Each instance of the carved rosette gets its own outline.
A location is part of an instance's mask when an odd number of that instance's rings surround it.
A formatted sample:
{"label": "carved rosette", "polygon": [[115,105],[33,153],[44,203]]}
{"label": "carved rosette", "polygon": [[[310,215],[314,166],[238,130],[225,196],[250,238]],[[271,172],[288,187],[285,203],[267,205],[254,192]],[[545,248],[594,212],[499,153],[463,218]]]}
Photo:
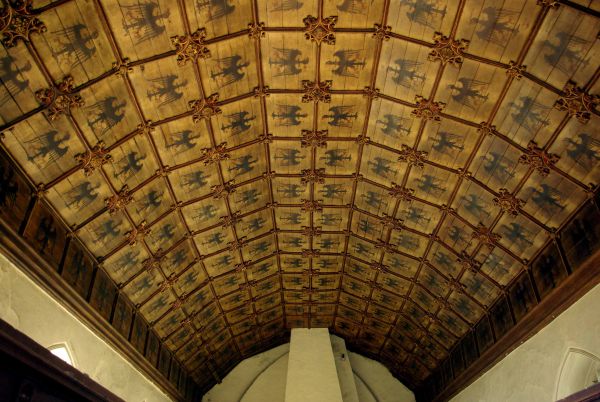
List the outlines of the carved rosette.
{"label": "carved rosette", "polygon": [[302,82],[302,88],[304,92],[302,99],[303,103],[316,102],[331,103],[331,96],[330,92],[332,84],[332,80],[328,80],[319,82],[304,80]]}
{"label": "carved rosette", "polygon": [[2,41],[3,45],[8,48],[16,46],[19,39],[27,43],[31,34],[36,33],[43,33],[47,31],[45,24],[37,18],[38,14],[32,12],[31,0],[18,0],[14,1],[8,1],[2,2],[3,6],[0,10],[0,32],[3,36]]}
{"label": "carved rosette", "polygon": [[162,166],[158,169],[156,170],[155,175],[158,177],[167,177],[170,173],[172,169],[168,166]]}
{"label": "carved rosette", "polygon": [[[167,290],[171,288],[173,288],[172,287],[176,281],[176,278],[172,276],[160,283],[159,288],[160,292],[162,293]],[[176,308],[178,307],[182,304],[180,304],[176,307],[174,304],[173,307]]]}
{"label": "carved rosette", "polygon": [[151,229],[147,227],[147,222],[144,220],[136,227],[130,231],[129,230],[126,234],[127,241],[130,246],[134,246],[139,241],[146,237],[150,233]]}
{"label": "carved rosette", "polygon": [[175,48],[177,59],[177,64],[180,66],[184,66],[189,60],[194,62],[201,58],[203,59],[212,57],[210,51],[205,44],[205,40],[207,35],[205,28],[198,28],[195,32],[188,36],[175,36],[171,37],[171,43]]}
{"label": "carved rosette", "polygon": [[105,202],[109,212],[112,215],[119,211],[124,209],[126,205],[127,205],[134,199],[127,185],[124,185],[118,193],[106,199]]}
{"label": "carved rosette", "polygon": [[264,22],[260,22],[258,23],[249,23],[248,26],[248,36],[252,39],[257,40],[261,38],[265,37],[265,33],[264,28],[265,28],[265,24]]}
{"label": "carved rosette", "polygon": [[541,6],[544,7],[554,8],[558,8],[560,4],[560,0],[537,0],[536,4]]}
{"label": "carved rosette", "polygon": [[508,76],[518,80],[522,78],[526,67],[525,65],[519,65],[514,61],[510,61],[509,64],[509,68],[505,71]]}
{"label": "carved rosette", "polygon": [[318,257],[320,253],[320,250],[318,249],[303,249],[301,253],[302,253],[302,257],[305,258]]}
{"label": "carved rosette", "polygon": [[365,96],[369,98],[374,99],[378,98],[380,94],[380,89],[378,88],[367,87],[369,86],[365,87],[363,90],[364,97]]}
{"label": "carved rosette", "polygon": [[234,270],[239,273],[240,272],[246,272],[250,265],[250,262],[248,261],[244,261],[244,262],[236,264]]}
{"label": "carved rosette", "polygon": [[155,128],[152,124],[151,120],[147,120],[146,122],[142,123],[137,126],[137,131],[139,135],[148,135],[152,134],[153,131],[154,133]]}
{"label": "carved rosette", "polygon": [[420,168],[424,168],[424,161],[426,161],[428,153],[424,151],[419,151],[408,146],[402,143],[401,147],[400,156],[398,157],[398,161],[407,162],[409,166],[412,166]]}
{"label": "carved rosette", "polygon": [[191,328],[193,331],[194,327],[192,325],[192,320],[189,316],[181,321],[181,325],[182,327],[186,326]]}
{"label": "carved rosette", "polygon": [[489,249],[493,249],[496,242],[500,240],[501,236],[492,232],[489,228],[480,223],[476,228],[476,229],[472,234],[472,239],[479,240],[482,244],[486,245]]}
{"label": "carved rosette", "polygon": [[551,167],[559,160],[559,156],[554,154],[549,153],[542,148],[538,147],[536,141],[530,141],[528,144],[526,153],[519,158],[519,162],[525,164],[529,165],[539,173],[543,177],[547,176],[550,172]]}
{"label": "carved rosette", "polygon": [[213,193],[213,198],[218,199],[223,199],[227,197],[231,193],[235,192],[234,180],[232,180],[220,185],[213,186],[212,185],[211,190]]}
{"label": "carved rosette", "polygon": [[[44,183],[41,183],[37,185],[37,186],[32,192],[32,196],[39,199],[43,198],[48,192]],[[71,232],[67,234],[69,235],[72,234]]]}
{"label": "carved rosette", "polygon": [[304,34],[306,39],[317,43],[318,44],[324,43],[332,45],[335,44],[336,37],[335,39],[334,27],[337,21],[337,16],[332,16],[324,18],[316,17],[309,15],[302,20],[305,26]]}
{"label": "carved rosette", "polygon": [[438,304],[441,309],[451,310],[452,308],[452,303],[444,297],[439,296],[437,300]]}
{"label": "carved rosette", "polygon": [[276,177],[276,172],[274,171],[267,171],[269,172],[264,172],[261,177],[262,177],[263,180],[270,180]]}
{"label": "carved rosette", "polygon": [[448,279],[448,287],[452,290],[456,292],[463,293],[466,287],[466,286],[457,279],[453,278]]}
{"label": "carved rosette", "polygon": [[580,123],[584,124],[589,121],[594,107],[600,104],[600,97],[594,95],[590,95],[586,93],[573,82],[569,81],[565,86],[563,90],[564,94],[554,103],[554,108],[560,111],[567,111],[568,115],[577,119]]}
{"label": "carved rosette", "polygon": [[393,184],[388,192],[389,195],[402,201],[408,201],[412,199],[414,193],[413,189],[406,188],[402,186],[395,183],[391,183]]}
{"label": "carved rosette", "polygon": [[301,182],[303,184],[313,183],[317,183],[321,184],[324,183],[325,168],[320,168],[318,169],[304,169],[300,172],[302,173]]}
{"label": "carved rosette", "polygon": [[260,134],[258,137],[259,142],[263,144],[269,144],[273,142],[273,134],[269,133],[262,133],[264,134]]}
{"label": "carved rosette", "polygon": [[133,68],[130,64],[130,60],[129,58],[125,58],[121,60],[113,63],[112,65],[115,75],[120,76],[125,76],[129,73],[133,72]]}
{"label": "carved rosette", "polygon": [[393,216],[387,215],[385,213],[381,219],[381,224],[382,222],[383,226],[387,228],[396,230],[400,230],[404,221],[402,219],[398,219]]}
{"label": "carved rosette", "polygon": [[380,24],[376,23],[375,25],[374,23],[375,32],[373,33],[373,37],[380,40],[386,40],[386,41],[390,39],[391,30],[391,26],[387,26]]}
{"label": "carved rosette", "polygon": [[472,173],[469,171],[463,168],[458,168],[457,171],[459,177],[463,179],[469,180],[472,179]]}
{"label": "carved rosette", "polygon": [[449,64],[459,67],[463,61],[463,52],[468,48],[469,41],[464,39],[457,40],[447,37],[437,31],[434,35],[434,46],[428,56],[429,61],[440,61],[442,65]]}
{"label": "carved rosette", "polygon": [[487,135],[493,135],[494,131],[496,130],[496,126],[486,122],[481,122],[479,127],[477,130],[480,134]]}
{"label": "carved rosette", "polygon": [[104,144],[101,140],[99,143],[90,150],[84,153],[75,155],[76,160],[84,171],[85,176],[90,176],[94,171],[112,160],[112,158],[108,151],[104,149]]}
{"label": "carved rosette", "polygon": [[307,226],[303,226],[302,228],[302,232],[303,236],[309,237],[312,236],[320,236],[322,231],[320,226],[315,227]]}
{"label": "carved rosette", "polygon": [[142,262],[142,268],[146,271],[148,272],[153,270],[154,269],[159,267],[162,260],[162,258],[158,258],[152,257],[147,259]]}
{"label": "carved rosette", "polygon": [[378,272],[385,272],[387,271],[387,267],[383,264],[378,262],[373,262],[370,264],[370,268]]}
{"label": "carved rosette", "polygon": [[505,188],[501,188],[499,191],[499,195],[493,199],[494,204],[500,207],[502,211],[509,214],[513,216],[517,216],[521,207],[523,206],[524,202],[523,200],[517,198],[513,195]]}
{"label": "carved rosette", "polygon": [[72,108],[82,107],[84,104],[82,97],[77,93],[73,93],[74,89],[74,81],[72,76],[68,75],[63,80],[54,87],[43,89],[36,91],[35,95],[39,102],[43,104],[48,110],[48,118],[51,120],[56,120],[60,115],[69,113]]}
{"label": "carved rosette", "polygon": [[219,218],[220,223],[224,229],[231,226],[239,222],[241,218],[240,219],[240,214],[239,212],[235,212],[230,215],[224,216]]}
{"label": "carved rosette", "polygon": [[323,206],[322,205],[319,201],[315,201],[304,199],[303,198],[301,209],[306,212],[319,212],[323,210]]}
{"label": "carved rosette", "polygon": [[355,142],[359,145],[365,145],[369,143],[371,138],[363,134],[362,134],[357,137],[356,136]]}
{"label": "carved rosette", "polygon": [[384,250],[386,253],[391,254],[396,254],[397,252],[394,247],[394,245],[390,243],[390,242],[383,239],[378,239],[375,244],[375,248]]}
{"label": "carved rosette", "polygon": [[303,129],[301,133],[302,137],[301,142],[301,147],[305,148],[309,147],[314,148],[323,148],[327,146],[327,142],[328,130],[307,130]]}
{"label": "carved rosette", "polygon": [[200,159],[204,164],[204,165],[208,165],[217,163],[220,161],[229,159],[230,155],[226,150],[227,144],[228,143],[224,142],[213,148],[206,148],[202,149]]}
{"label": "carved rosette", "polygon": [[192,118],[194,123],[197,123],[204,119],[208,119],[213,116],[223,112],[217,104],[219,98],[219,94],[215,93],[204,99],[194,100],[189,102],[189,107],[193,110]]}
{"label": "carved rosette", "polygon": [[246,237],[243,237],[243,238],[229,242],[227,243],[229,251],[233,252],[241,249],[247,245],[246,240],[245,242]]}
{"label": "carved rosette", "polygon": [[415,98],[416,102],[416,107],[411,113],[414,117],[422,118],[427,120],[440,121],[441,119],[440,114],[444,107],[445,107],[445,103],[441,102],[436,102],[426,99],[418,94]]}
{"label": "carved rosette", "polygon": [[463,251],[460,255],[460,256],[457,260],[458,263],[465,269],[471,272],[478,272],[480,267],[480,263],[470,256],[467,252]]}
{"label": "carved rosette", "polygon": [[270,90],[269,86],[257,86],[253,88],[253,96],[256,98],[265,98],[269,96],[270,95],[269,90]]}

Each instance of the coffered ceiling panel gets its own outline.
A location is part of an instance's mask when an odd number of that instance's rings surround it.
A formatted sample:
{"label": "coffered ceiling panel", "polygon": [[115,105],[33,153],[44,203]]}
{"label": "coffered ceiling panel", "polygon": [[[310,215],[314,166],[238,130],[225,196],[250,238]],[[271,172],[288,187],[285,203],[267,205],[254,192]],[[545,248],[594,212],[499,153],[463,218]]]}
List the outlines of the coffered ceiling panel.
{"label": "coffered ceiling panel", "polygon": [[[10,3],[3,5],[0,104],[2,147],[37,189],[37,196],[107,276],[151,328],[153,335],[204,390],[229,371],[235,363],[279,340],[293,327],[328,327],[345,338],[350,346],[381,360],[410,387],[417,387],[443,366],[458,343],[485,329],[481,323],[500,310],[515,286],[520,288],[520,300],[529,300],[520,277],[593,196],[600,177],[600,143],[598,103],[598,7],[586,1],[398,0],[257,0],[139,1],[70,0]],[[90,294],[101,313],[109,285]],[[66,278],[72,286],[86,288],[84,275]],[[141,352],[162,363],[157,350],[145,351]]]}

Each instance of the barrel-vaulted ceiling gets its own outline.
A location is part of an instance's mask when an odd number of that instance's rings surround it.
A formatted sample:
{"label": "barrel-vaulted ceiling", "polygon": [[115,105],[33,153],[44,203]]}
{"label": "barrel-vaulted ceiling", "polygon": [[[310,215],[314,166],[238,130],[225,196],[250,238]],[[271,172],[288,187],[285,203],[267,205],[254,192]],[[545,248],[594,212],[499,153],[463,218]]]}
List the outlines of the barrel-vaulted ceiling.
{"label": "barrel-vaulted ceiling", "polygon": [[[600,176],[600,137],[597,111],[599,41],[598,2],[537,0],[58,0],[4,5],[1,21],[4,37],[0,66],[2,146],[38,188],[38,193],[131,301],[176,358],[204,386],[215,381],[209,371],[222,369],[260,349],[266,340],[294,327],[329,327],[356,348],[381,359],[411,386],[421,383],[486,312],[591,193]],[[57,232],[45,231],[43,219],[32,235],[41,241],[39,251],[48,254]],[[80,275],[70,280],[77,287]]]}

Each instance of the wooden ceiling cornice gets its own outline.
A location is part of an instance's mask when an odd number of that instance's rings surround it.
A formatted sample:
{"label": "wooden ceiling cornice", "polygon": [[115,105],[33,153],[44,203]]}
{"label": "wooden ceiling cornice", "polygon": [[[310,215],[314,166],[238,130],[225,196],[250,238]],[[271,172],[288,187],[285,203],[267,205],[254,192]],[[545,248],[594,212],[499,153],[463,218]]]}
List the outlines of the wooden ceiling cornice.
{"label": "wooden ceiling cornice", "polygon": [[[480,345],[468,356],[467,342],[482,342],[487,321],[492,342],[501,340],[496,317],[507,311],[515,324],[548,295],[557,295],[563,281],[582,263],[568,253],[582,246],[562,237],[580,225],[580,217],[598,219],[595,195],[598,176],[598,78],[600,74],[593,51],[599,12],[585,1],[484,2],[477,0],[349,0],[337,1],[148,0],[115,2],[63,0],[4,4],[0,17],[4,48],[0,121],[3,150],[36,197],[13,191],[12,167],[3,164],[3,220],[43,254],[60,242],[65,248],[49,263],[91,306],[103,312],[106,279],[116,288],[107,319],[138,350],[187,397],[194,397],[185,372],[205,391],[240,360],[285,340],[290,327],[328,326],[359,351],[382,361],[412,389],[426,384],[442,396],[467,360],[490,361]],[[551,255],[552,288],[535,272]],[[96,267],[89,276],[74,259],[82,249]],[[134,329],[146,322],[151,330],[142,342]],[[14,206],[18,197],[32,202],[25,212]],[[124,304],[132,308],[128,324],[119,317]],[[580,254],[590,254],[598,242],[591,238]],[[51,240],[32,226],[55,229]]]}

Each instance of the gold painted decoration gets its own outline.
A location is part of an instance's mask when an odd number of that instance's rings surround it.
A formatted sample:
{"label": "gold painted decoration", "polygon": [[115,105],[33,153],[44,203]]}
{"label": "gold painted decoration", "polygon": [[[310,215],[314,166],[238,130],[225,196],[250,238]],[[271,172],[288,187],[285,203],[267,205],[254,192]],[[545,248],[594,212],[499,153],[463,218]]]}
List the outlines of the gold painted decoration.
{"label": "gold painted decoration", "polygon": [[325,171],[324,167],[319,169],[306,169],[301,171],[302,176],[301,179],[301,184],[314,183],[324,183],[325,179],[324,177]]}
{"label": "gold painted decoration", "polygon": [[133,197],[127,185],[125,185],[118,193],[110,197],[105,200],[106,207],[107,207],[110,214],[113,214],[125,208],[133,199]]}
{"label": "gold painted decoration", "polygon": [[112,161],[112,157],[105,148],[105,144],[101,141],[91,149],[81,154],[75,155],[75,158],[84,172],[86,176],[89,176],[95,171],[105,164]]}
{"label": "gold painted decoration", "polygon": [[116,75],[119,76],[125,76],[133,71],[133,67],[131,65],[131,60],[128,58],[123,58],[123,59],[116,62],[113,62],[113,71],[114,69]]}
{"label": "gold painted decoration", "polygon": [[189,106],[192,110],[193,113],[192,116],[194,123],[198,123],[202,120],[208,119],[213,116],[214,116],[223,112],[217,104],[220,95],[215,93],[204,99],[196,100],[189,102]]}
{"label": "gold painted decoration", "polygon": [[557,155],[549,153],[544,149],[539,147],[535,141],[530,141],[527,146],[527,151],[519,158],[519,162],[528,165],[537,171],[540,176],[544,177],[548,175],[551,169],[559,159],[560,157]]}
{"label": "gold painted decoration", "polygon": [[467,271],[474,272],[478,272],[480,268],[480,263],[470,256],[467,252],[463,251],[457,260],[459,264],[461,264]]}
{"label": "gold painted decoration", "polygon": [[414,189],[406,188],[404,186],[396,184],[397,183],[392,183],[392,185],[389,191],[389,195],[400,200],[401,201],[407,201],[411,199],[414,193]]}
{"label": "gold painted decoration", "polygon": [[371,99],[375,99],[379,97],[380,93],[380,92],[379,88],[377,88],[365,87],[363,91],[365,96]]}
{"label": "gold painted decoration", "polygon": [[235,212],[230,215],[224,216],[219,218],[220,223],[223,228],[226,228],[234,225],[240,221],[240,216],[239,212]]}
{"label": "gold painted decoration", "polygon": [[526,69],[526,65],[519,65],[514,61],[511,60],[509,63],[509,68],[505,71],[508,76],[518,80],[522,78],[524,73]]}
{"label": "gold painted decoration", "polygon": [[[599,215],[591,203],[599,178],[598,89],[595,53],[597,17],[587,9],[562,2],[518,2],[439,0],[341,0],[333,2],[282,0],[181,0],[121,0],[117,2],[58,1],[48,5],[9,1],[0,9],[0,26],[5,45],[0,51],[0,124],[3,134],[0,165],[0,207],[0,216],[12,230],[24,229],[25,240],[82,296],[94,295],[92,305],[153,364],[166,373],[167,362],[190,378],[204,392],[243,358],[285,341],[290,327],[325,327],[342,336],[359,352],[371,354],[414,388],[429,382],[451,384],[442,373],[459,373],[476,360],[480,350],[501,339],[500,318],[520,319],[531,303],[520,306],[515,292],[530,279],[534,296],[545,297],[591,253],[595,238],[570,244],[585,231],[572,222],[594,223]],[[93,280],[98,263],[117,286],[119,295]],[[527,280],[517,278],[525,267],[533,273]]]}
{"label": "gold painted decoration", "polygon": [[211,165],[230,158],[230,154],[227,151],[227,143],[222,143],[212,148],[206,148],[201,150],[200,160],[202,161],[204,165]]}
{"label": "gold painted decoration", "polygon": [[573,81],[569,81],[565,86],[563,90],[563,95],[554,103],[554,108],[561,111],[567,111],[568,115],[576,118],[580,123],[585,124],[590,120],[591,114],[594,110],[596,106],[600,104],[600,97],[596,95],[590,95],[576,85]]}
{"label": "gold painted decoration", "polygon": [[209,49],[205,44],[207,34],[205,28],[200,28],[188,36],[175,36],[171,38],[171,43],[175,48],[178,65],[183,66],[189,61],[195,62],[200,58],[211,58],[211,53]]}
{"label": "gold painted decoration", "polygon": [[235,181],[233,180],[220,185],[213,186],[212,185],[211,190],[213,194],[213,198],[218,199],[222,199],[228,197],[228,196],[236,191],[235,186]]}
{"label": "gold painted decoration", "polygon": [[125,233],[128,245],[133,246],[150,234],[151,230],[148,226],[147,221],[142,221],[139,225],[126,233]]}
{"label": "gold painted decoration", "polygon": [[524,203],[524,201],[517,198],[512,194],[505,188],[501,188],[499,191],[499,195],[493,199],[495,205],[496,205],[504,212],[509,214],[513,216],[517,216],[520,210]]}
{"label": "gold painted decoration", "polygon": [[395,230],[399,230],[402,228],[403,224],[404,221],[402,220],[386,214],[385,213],[383,217],[381,220],[382,225],[387,228]]}
{"label": "gold painted decoration", "polygon": [[501,236],[493,232],[488,228],[482,224],[478,224],[475,230],[472,234],[471,238],[479,241],[483,244],[487,246],[488,248],[493,249],[496,242],[500,240]]}
{"label": "gold painted decoration", "polygon": [[315,201],[303,199],[302,201],[301,199],[301,207],[302,211],[309,212],[319,212],[323,210],[323,206],[322,205],[319,201]]}
{"label": "gold painted decoration", "polygon": [[405,144],[402,144],[398,160],[402,162],[407,162],[409,166],[420,168],[424,168],[424,163],[427,159],[428,152],[421,151],[411,148]]}
{"label": "gold painted decoration", "polygon": [[302,133],[301,145],[302,147],[319,148],[323,148],[327,147],[327,142],[328,130],[302,130],[301,135]]}
{"label": "gold painted decoration", "polygon": [[0,10],[0,32],[3,36],[2,43],[8,48],[16,46],[19,40],[29,43],[29,38],[31,34],[36,33],[40,34],[47,31],[47,26],[36,16],[40,15],[32,10],[32,0],[6,0]]}
{"label": "gold painted decoration", "polygon": [[43,89],[36,92],[35,95],[39,102],[49,110],[48,116],[51,120],[55,120],[60,116],[64,114],[69,114],[71,109],[84,106],[85,102],[79,94],[74,92],[74,81],[72,76],[67,76],[55,86],[47,89]]}
{"label": "gold painted decoration", "polygon": [[337,16],[332,16],[323,18],[321,17],[316,17],[309,15],[302,20],[305,26],[305,38],[318,44],[325,43],[330,45],[334,45],[336,40],[335,35],[334,28],[338,18]]}
{"label": "gold painted decoration", "polygon": [[446,36],[439,32],[436,32],[433,38],[434,42],[434,46],[428,56],[429,61],[440,61],[442,65],[450,64],[458,68],[463,62],[463,54],[468,47],[469,41],[464,39],[457,40]]}
{"label": "gold painted decoration", "polygon": [[440,112],[445,108],[445,103],[441,102],[437,102],[430,100],[419,95],[415,97],[416,107],[411,113],[413,116],[427,120],[441,121]]}
{"label": "gold painted decoration", "polygon": [[482,122],[477,129],[478,132],[484,135],[493,135],[493,134],[496,130],[496,126],[486,122]]}
{"label": "gold painted decoration", "polygon": [[331,103],[331,97],[330,92],[332,84],[332,80],[322,81],[320,82],[303,80],[302,83],[304,94],[302,97],[302,102],[305,103],[314,102]]}
{"label": "gold painted decoration", "polygon": [[248,24],[248,35],[251,39],[258,40],[265,37],[265,33],[264,28],[265,28],[265,24],[264,22],[261,22],[257,23],[252,23]]}
{"label": "gold painted decoration", "polygon": [[390,39],[391,29],[392,27],[388,25],[384,25],[376,23],[374,26],[375,32],[374,30],[373,37],[375,38],[386,41]]}
{"label": "gold painted decoration", "polygon": [[558,8],[560,5],[560,0],[536,0],[536,4],[542,6],[542,7],[553,8]]}

